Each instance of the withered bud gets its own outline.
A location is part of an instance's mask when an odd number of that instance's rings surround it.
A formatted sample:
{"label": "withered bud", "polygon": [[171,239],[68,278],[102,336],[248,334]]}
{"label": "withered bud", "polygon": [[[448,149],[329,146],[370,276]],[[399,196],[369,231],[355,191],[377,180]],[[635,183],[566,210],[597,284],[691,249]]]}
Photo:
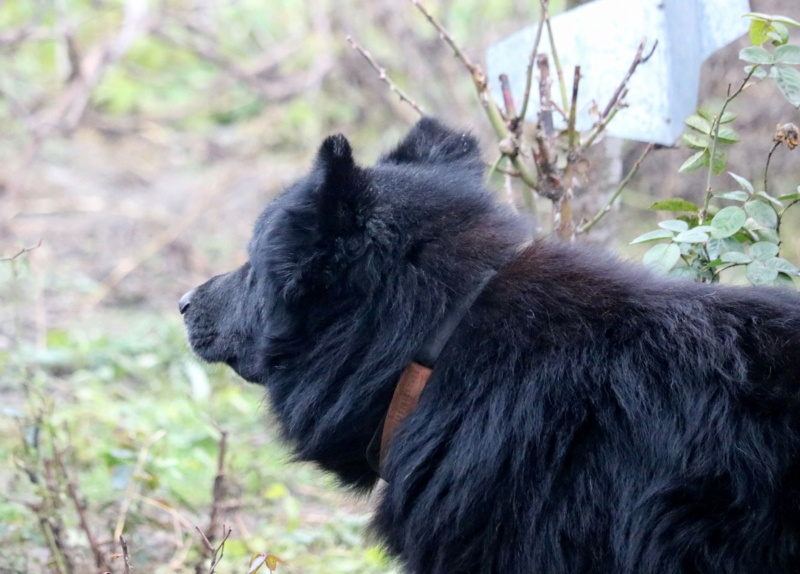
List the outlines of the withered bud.
{"label": "withered bud", "polygon": [[773,141],[779,143],[786,143],[787,147],[791,150],[795,149],[800,142],[800,129],[792,123],[787,123],[783,125],[777,125],[776,132],[773,137]]}

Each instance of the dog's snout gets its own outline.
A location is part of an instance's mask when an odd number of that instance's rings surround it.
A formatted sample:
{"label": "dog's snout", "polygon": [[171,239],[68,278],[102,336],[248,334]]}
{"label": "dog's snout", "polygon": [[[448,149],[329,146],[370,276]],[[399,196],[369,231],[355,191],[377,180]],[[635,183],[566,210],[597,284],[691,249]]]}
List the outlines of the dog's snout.
{"label": "dog's snout", "polygon": [[186,293],[180,298],[179,303],[179,310],[181,314],[185,314],[189,307],[190,307],[191,301],[194,295],[196,290],[192,289]]}

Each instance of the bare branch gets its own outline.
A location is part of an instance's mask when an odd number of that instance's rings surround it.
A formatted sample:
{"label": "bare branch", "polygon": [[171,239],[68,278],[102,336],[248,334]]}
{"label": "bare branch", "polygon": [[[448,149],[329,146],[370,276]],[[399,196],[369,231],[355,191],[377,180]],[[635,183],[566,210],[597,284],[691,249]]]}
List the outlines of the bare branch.
{"label": "bare branch", "polygon": [[378,73],[379,78],[386,83],[391,91],[398,95],[401,101],[405,102],[414,108],[421,116],[425,115],[424,109],[414,100],[410,97],[391,80],[383,67],[379,65],[370,52],[364,49],[353,39],[351,35],[347,35],[347,40],[354,49],[359,52]]}
{"label": "bare branch", "polygon": [[526,83],[523,97],[522,108],[519,115],[520,123],[524,122],[526,115],[530,98],[532,84],[533,68],[537,58],[538,49],[541,39],[544,23],[544,16],[540,17],[540,18],[533,45],[532,47],[526,72]]}
{"label": "bare branch", "polygon": [[504,73],[499,76],[505,112],[505,115],[508,120],[508,126],[510,130],[516,134],[519,123],[519,118],[517,114],[516,107],[511,90],[508,75]]}
{"label": "bare branch", "polygon": [[205,549],[211,554],[211,562],[208,574],[214,574],[216,566],[218,565],[224,554],[224,546],[232,531],[233,530],[229,527],[225,529],[224,536],[220,543],[217,547],[214,547],[199,527],[195,527],[202,538],[205,545]]}
{"label": "bare branch", "polygon": [[128,550],[127,542],[121,534],[118,539],[122,548],[124,569],[124,574],[130,574],[130,560]]}
{"label": "bare branch", "polygon": [[[499,141],[503,142],[513,135],[506,124],[505,120],[492,95],[484,72],[480,66],[473,63],[472,61],[455,41],[452,36],[419,0],[411,0],[412,4],[423,14],[439,33],[441,38],[448,44],[470,73],[481,103]],[[522,160],[518,154],[508,156],[521,178],[528,188],[535,189],[537,185],[537,177]],[[533,207],[533,196],[529,189],[525,191],[524,198],[527,205],[532,211]]]}
{"label": "bare branch", "polygon": [[126,489],[121,505],[114,531],[114,539],[120,539],[122,535],[130,506],[137,484],[137,477],[141,476],[150,448],[167,433],[163,430],[159,430],[152,435],[144,446],[140,450],[134,470],[131,475],[131,479]]}
{"label": "bare branch", "polygon": [[555,65],[558,79],[561,97],[562,109],[566,110],[568,103],[565,82],[563,74],[563,70],[557,52],[554,35],[552,29],[549,11],[549,0],[540,0],[543,12],[542,17],[547,28],[552,57]]}
{"label": "bare branch", "polygon": [[456,55],[463,63],[470,73],[475,74],[476,69],[479,71],[480,67],[475,65],[467,55],[456,42],[450,33],[446,29],[419,0],[411,0],[412,4],[419,10],[438,31],[441,37],[452,49]]}
{"label": "bare branch", "polygon": [[70,476],[63,460],[62,453],[56,448],[54,448],[54,456],[57,463],[66,482],[67,491],[78,515],[80,528],[84,533],[94,556],[95,564],[98,568],[105,570],[111,570],[100,547],[97,541],[91,532],[86,517],[84,509],[84,505],[80,500],[77,488]]}
{"label": "bare branch", "polygon": [[12,261],[16,259],[26,253],[30,252],[39,248],[42,244],[42,239],[40,239],[36,245],[22,248],[18,252],[11,256],[0,258],[0,262],[5,261]]}
{"label": "bare branch", "polygon": [[642,163],[649,153],[654,149],[655,145],[651,143],[647,145],[644,151],[637,160],[629,172],[620,183],[603,208],[590,220],[577,228],[576,234],[582,234],[587,232],[608,213],[616,200],[622,192],[626,188],[630,181],[638,171]]}
{"label": "bare branch", "polygon": [[618,110],[622,108],[624,104],[624,99],[627,94],[627,86],[631,78],[640,64],[645,63],[651,58],[658,45],[658,41],[655,42],[649,53],[645,57],[644,52],[647,38],[642,38],[632,62],[628,70],[609,101],[606,107],[600,116],[594,128],[589,136],[579,149],[579,155],[586,151],[600,134],[604,131],[606,127]]}

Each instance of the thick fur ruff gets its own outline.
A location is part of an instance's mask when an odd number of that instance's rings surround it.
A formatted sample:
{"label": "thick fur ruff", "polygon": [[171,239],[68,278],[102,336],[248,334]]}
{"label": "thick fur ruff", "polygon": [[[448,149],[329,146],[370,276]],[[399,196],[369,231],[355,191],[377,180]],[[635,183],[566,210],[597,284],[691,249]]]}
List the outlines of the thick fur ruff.
{"label": "thick fur ruff", "polygon": [[727,287],[666,280],[599,252],[548,241],[536,241],[520,249],[531,233],[526,221],[497,203],[482,184],[483,167],[475,139],[423,118],[396,149],[366,169],[355,164],[347,139],[336,135],[324,141],[310,174],[276,199],[259,218],[249,250],[250,261],[237,271],[211,279],[185,299],[187,332],[194,351],[205,360],[226,362],[247,380],[265,385],[284,436],[300,460],[314,461],[357,490],[371,489],[379,478],[366,462],[366,448],[387,409],[397,378],[428,331],[490,269],[498,269],[444,349],[416,409],[400,426],[388,450],[382,495],[373,522],[374,530],[411,573],[595,574],[797,573],[800,565],[800,298],[788,290]]}

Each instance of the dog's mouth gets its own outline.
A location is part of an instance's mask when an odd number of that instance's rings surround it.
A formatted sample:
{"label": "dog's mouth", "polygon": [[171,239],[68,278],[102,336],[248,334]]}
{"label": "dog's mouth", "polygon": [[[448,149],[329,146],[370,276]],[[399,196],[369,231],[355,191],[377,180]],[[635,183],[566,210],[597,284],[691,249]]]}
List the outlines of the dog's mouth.
{"label": "dog's mouth", "polygon": [[248,382],[258,384],[262,383],[263,375],[257,361],[251,357],[243,356],[238,353],[232,352],[224,346],[219,344],[220,338],[214,330],[199,332],[195,332],[187,323],[186,328],[189,345],[194,354],[203,361],[209,363],[223,363],[235,371],[239,376]]}

